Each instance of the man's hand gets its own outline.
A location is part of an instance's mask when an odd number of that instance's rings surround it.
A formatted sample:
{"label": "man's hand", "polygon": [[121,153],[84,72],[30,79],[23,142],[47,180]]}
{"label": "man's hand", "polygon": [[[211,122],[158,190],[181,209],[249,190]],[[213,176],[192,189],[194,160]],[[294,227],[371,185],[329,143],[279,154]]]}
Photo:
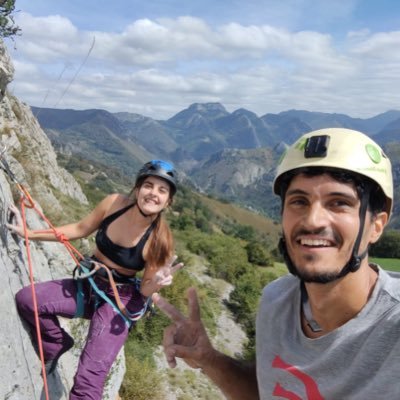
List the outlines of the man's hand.
{"label": "man's hand", "polygon": [[176,365],[176,357],[182,358],[188,365],[194,368],[201,368],[203,373],[209,377],[223,392],[227,399],[234,400],[259,400],[255,363],[248,364],[234,359],[219,352],[212,346],[200,317],[200,311],[196,292],[194,288],[190,288],[187,292],[189,313],[187,318],[157,293],[152,296],[154,303],[174,322],[164,332],[163,345],[168,364],[173,369]]}
{"label": "man's hand", "polygon": [[188,300],[189,316],[185,317],[182,313],[169,303],[157,293],[153,294],[152,298],[154,302],[173,322],[164,332],[163,344],[164,350],[168,364],[173,369],[176,365],[176,357],[182,358],[187,364],[193,368],[202,368],[207,364],[211,362],[215,356],[215,350],[212,346],[203,324],[200,318],[200,312],[198,300],[196,292],[194,288],[189,288],[187,294]]}

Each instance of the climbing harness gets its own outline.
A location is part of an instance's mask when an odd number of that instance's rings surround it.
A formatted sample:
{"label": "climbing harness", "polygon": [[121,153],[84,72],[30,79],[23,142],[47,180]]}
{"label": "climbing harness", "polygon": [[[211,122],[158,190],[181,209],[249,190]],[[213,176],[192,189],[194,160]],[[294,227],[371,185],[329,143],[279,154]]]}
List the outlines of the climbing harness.
{"label": "climbing harness", "polygon": [[[45,365],[39,321],[38,309],[33,274],[33,269],[28,234],[26,218],[26,208],[34,209],[43,221],[48,225],[49,229],[45,230],[40,230],[41,233],[52,233],[58,241],[64,245],[75,263],[74,277],[77,282],[78,291],[77,298],[77,310],[75,317],[83,316],[84,294],[82,281],[87,278],[98,299],[97,303],[104,301],[111,305],[114,310],[119,313],[129,328],[152,308],[151,296],[147,298],[142,309],[135,313],[131,314],[123,304],[119,296],[118,288],[112,272],[108,267],[92,258],[84,257],[69,241],[65,235],[57,231],[55,227],[41,211],[36,206],[29,192],[18,180],[12,171],[5,157],[6,151],[6,145],[0,153],[0,169],[4,171],[21,192],[20,201],[21,216],[23,224],[25,244],[29,269],[30,283],[32,290],[33,305],[35,317],[36,332],[40,358],[42,366],[42,376],[44,384],[45,399],[49,400]],[[94,278],[97,274],[103,280],[107,280],[112,289],[115,302],[102,290],[97,285]],[[140,290],[140,279],[135,277],[129,278],[127,283],[134,284],[137,289]]]}
{"label": "climbing harness", "polygon": [[[81,260],[75,269],[73,274],[78,286],[77,303],[77,310],[74,317],[82,317],[84,309],[84,301],[83,280],[87,279],[89,282],[96,295],[95,305],[98,306],[101,300],[102,300],[110,304],[113,309],[121,315],[128,327],[131,327],[132,323],[140,319],[151,308],[152,304],[151,297],[148,297],[141,310],[135,313],[130,313],[123,304],[120,298],[117,286],[129,283],[135,286],[135,287],[139,292],[141,280],[136,277],[128,277],[124,278],[124,282],[118,283],[114,277],[114,270],[111,270],[103,264],[90,257],[86,257]],[[94,278],[96,276],[107,281],[111,286],[115,300],[115,302],[102,290],[97,285]]]}

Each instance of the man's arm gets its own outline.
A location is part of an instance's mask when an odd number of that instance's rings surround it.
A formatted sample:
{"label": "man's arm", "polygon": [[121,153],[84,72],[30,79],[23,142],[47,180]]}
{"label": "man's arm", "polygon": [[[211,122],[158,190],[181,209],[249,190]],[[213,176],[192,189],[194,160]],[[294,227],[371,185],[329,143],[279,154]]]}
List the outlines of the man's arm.
{"label": "man's arm", "polygon": [[254,363],[246,363],[227,356],[221,353],[217,352],[213,362],[203,367],[201,371],[210,378],[221,390],[228,399],[233,400],[254,400],[259,399],[258,386],[256,376],[256,369]]}
{"label": "man's arm", "polygon": [[153,298],[154,302],[174,323],[164,330],[163,346],[169,366],[173,368],[176,366],[176,357],[181,358],[190,366],[194,368],[200,368],[204,374],[210,378],[221,390],[228,399],[235,400],[255,400],[259,399],[258,389],[255,366],[240,361],[227,356],[216,350],[212,345],[200,317],[200,311],[196,292],[192,287],[188,292],[189,317],[185,317],[178,310],[159,295],[154,293]]}

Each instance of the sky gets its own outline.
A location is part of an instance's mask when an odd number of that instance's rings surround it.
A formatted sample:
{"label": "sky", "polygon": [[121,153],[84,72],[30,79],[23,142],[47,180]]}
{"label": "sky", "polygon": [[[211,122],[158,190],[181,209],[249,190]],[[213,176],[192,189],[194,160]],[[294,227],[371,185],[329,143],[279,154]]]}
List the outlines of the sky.
{"label": "sky", "polygon": [[16,0],[15,21],[22,33],[13,40],[5,39],[15,70],[14,80],[9,86],[10,92],[29,105],[40,107],[83,110],[96,108],[114,112],[131,112],[158,119],[167,119],[194,103],[220,102],[229,112],[244,108],[261,116],[293,109],[346,114],[353,117],[368,118],[393,109],[400,110],[400,2],[396,0],[183,0],[34,0]]}

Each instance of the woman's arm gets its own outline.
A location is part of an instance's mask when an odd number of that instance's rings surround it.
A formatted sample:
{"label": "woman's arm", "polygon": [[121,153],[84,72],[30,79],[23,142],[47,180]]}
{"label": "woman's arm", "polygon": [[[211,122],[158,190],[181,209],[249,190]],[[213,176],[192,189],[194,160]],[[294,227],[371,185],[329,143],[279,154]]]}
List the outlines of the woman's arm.
{"label": "woman's arm", "polygon": [[[57,227],[56,226],[57,235],[64,235],[69,240],[80,239],[88,236],[96,230],[113,204],[119,199],[120,195],[116,194],[112,194],[103,199],[95,208],[92,212],[77,222]],[[27,229],[27,235],[30,240],[43,241],[54,241],[58,240],[57,238],[51,230],[35,230]],[[9,210],[14,213],[15,223],[13,224],[7,224],[8,229],[12,232],[24,238],[24,230],[21,216],[17,207],[13,205],[10,205]]]}

